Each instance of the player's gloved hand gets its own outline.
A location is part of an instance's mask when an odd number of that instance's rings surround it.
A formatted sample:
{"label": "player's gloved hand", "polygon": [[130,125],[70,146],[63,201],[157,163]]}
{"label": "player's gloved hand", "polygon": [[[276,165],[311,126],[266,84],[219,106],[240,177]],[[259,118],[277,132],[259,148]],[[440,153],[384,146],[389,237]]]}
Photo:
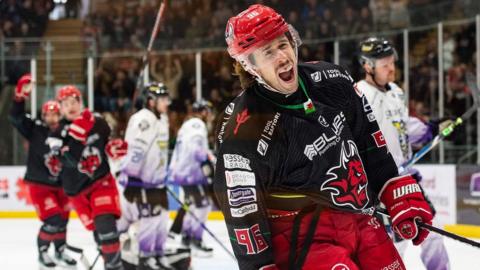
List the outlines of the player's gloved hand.
{"label": "player's gloved hand", "polygon": [[391,219],[394,231],[404,239],[412,241],[414,245],[418,245],[423,242],[430,231],[418,227],[415,221],[420,221],[428,224],[432,224],[433,215],[420,187],[416,180],[411,175],[405,175],[391,179],[385,183],[379,195],[379,199],[386,207]]}
{"label": "player's gloved hand", "polygon": [[94,115],[87,109],[85,109],[82,113],[80,117],[79,117],[73,121],[69,128],[68,133],[71,137],[83,143],[86,143],[87,138],[90,131],[93,127],[95,120]]}
{"label": "player's gloved hand", "polygon": [[15,94],[14,99],[17,101],[22,101],[29,97],[31,90],[31,75],[29,74],[24,74],[18,81],[15,90]]}
{"label": "player's gloved hand", "polygon": [[116,139],[109,140],[105,147],[105,151],[108,156],[109,157],[114,160],[121,158],[127,154],[128,147],[128,143],[125,141],[121,139],[118,138]]}
{"label": "player's gloved hand", "polygon": [[129,178],[127,184],[123,193],[123,194],[127,201],[131,203],[138,202],[142,202],[142,197],[141,199],[142,193],[142,188],[141,186],[142,182],[138,179],[130,177]]}

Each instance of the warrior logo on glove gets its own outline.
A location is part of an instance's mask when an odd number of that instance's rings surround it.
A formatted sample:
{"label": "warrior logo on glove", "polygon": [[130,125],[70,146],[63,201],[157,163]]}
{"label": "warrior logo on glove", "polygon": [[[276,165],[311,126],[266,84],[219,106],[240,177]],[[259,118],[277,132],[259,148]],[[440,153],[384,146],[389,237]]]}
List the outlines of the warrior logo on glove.
{"label": "warrior logo on glove", "polygon": [[78,170],[83,173],[89,175],[87,176],[92,177],[94,172],[98,169],[102,161],[101,156],[99,151],[96,147],[88,146],[82,151],[82,156],[78,165]]}
{"label": "warrior logo on glove", "polygon": [[341,152],[339,165],[332,168],[326,173],[329,175],[334,176],[322,184],[321,191],[330,190],[333,203],[338,206],[347,206],[357,210],[361,210],[368,204],[369,200],[367,192],[367,177],[362,163],[359,156],[357,148],[354,142],[349,140],[346,147],[343,142]]}

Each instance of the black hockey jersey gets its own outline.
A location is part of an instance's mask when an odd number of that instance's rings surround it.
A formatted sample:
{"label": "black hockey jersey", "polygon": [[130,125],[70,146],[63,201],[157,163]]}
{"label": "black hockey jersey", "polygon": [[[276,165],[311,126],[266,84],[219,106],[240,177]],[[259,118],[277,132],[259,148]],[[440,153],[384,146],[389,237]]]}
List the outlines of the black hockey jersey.
{"label": "black hockey jersey", "polygon": [[79,142],[68,135],[69,121],[62,120],[59,132],[51,134],[52,137],[61,140],[61,146],[57,146],[51,150],[58,154],[63,165],[62,169],[59,176],[62,182],[65,193],[70,196],[76,195],[99,179],[110,173],[108,159],[104,150],[110,135],[110,128],[107,123],[102,117],[95,115],[95,122],[93,127],[89,133],[86,144]]}
{"label": "black hockey jersey", "polygon": [[11,122],[29,143],[26,172],[24,178],[25,182],[26,181],[53,186],[61,186],[61,183],[57,180],[61,169],[61,164],[59,158],[51,153],[48,145],[46,141],[50,131],[49,127],[40,119],[32,119],[29,115],[25,113],[25,101],[20,102],[14,101],[11,108],[9,119]]}
{"label": "black hockey jersey", "polygon": [[372,213],[377,194],[387,180],[397,175],[397,169],[365,97],[354,88],[353,80],[346,70],[338,66],[324,62],[299,64],[299,76],[314,104],[315,111],[307,114],[305,109],[288,109],[281,105],[303,104],[308,99],[301,89],[288,97],[268,90],[256,82],[228,105],[221,117],[216,136],[217,158],[214,189],[226,221],[233,249],[241,269],[256,269],[273,263],[273,255],[266,209],[298,210],[306,206],[319,203],[323,206],[342,210],[368,214]]}

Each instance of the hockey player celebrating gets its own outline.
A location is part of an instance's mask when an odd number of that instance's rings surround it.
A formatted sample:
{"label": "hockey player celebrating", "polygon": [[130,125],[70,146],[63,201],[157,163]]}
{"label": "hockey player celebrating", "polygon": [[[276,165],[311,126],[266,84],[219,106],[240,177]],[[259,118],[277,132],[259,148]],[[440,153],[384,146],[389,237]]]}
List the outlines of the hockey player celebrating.
{"label": "hockey player celebrating", "polygon": [[119,182],[126,187],[123,193],[128,203],[122,204],[123,214],[118,223],[119,231],[126,232],[131,223],[139,221],[138,236],[138,243],[140,250],[140,257],[137,269],[147,270],[156,269],[169,269],[168,263],[162,260],[164,253],[164,245],[167,237],[168,211],[167,193],[165,187],[168,159],[169,126],[167,112],[170,101],[168,91],[163,83],[152,83],[144,88],[145,102],[144,108],[133,114],[129,120],[125,135],[125,140],[128,144],[128,151],[121,163]]}
{"label": "hockey player celebrating", "polygon": [[366,269],[370,270],[391,269],[406,269],[383,225],[373,215],[376,199],[384,203],[400,236],[419,245],[429,233],[416,225],[415,220],[431,223],[431,211],[417,183],[410,175],[398,176],[396,165],[388,151],[382,135],[369,107],[362,103],[361,93],[354,91],[352,79],[344,68],[325,62],[297,63],[297,50],[300,40],[295,30],[284,21],[283,17],[272,9],[262,5],[254,5],[227,21],[226,38],[229,54],[237,61],[236,69],[245,90],[225,109],[216,135],[218,151],[214,183],[214,188],[225,218],[233,249],[241,269]]}
{"label": "hockey player celebrating", "polygon": [[94,231],[94,236],[103,256],[105,269],[112,270],[119,270],[123,269],[120,258],[119,236],[116,227],[116,220],[120,215],[119,195],[114,178],[111,174],[105,149],[110,133],[110,128],[104,119],[91,113],[88,109],[84,110],[81,93],[75,86],[67,85],[58,90],[57,100],[60,104],[61,111],[64,118],[61,122],[62,127],[60,132],[53,133],[50,142],[51,149],[59,153],[63,166],[59,176],[65,191],[79,216],[80,220],[87,229]]}
{"label": "hockey player celebrating", "polygon": [[14,100],[10,114],[10,120],[24,138],[28,140],[29,144],[27,164],[27,169],[24,177],[30,196],[39,218],[43,222],[37,237],[37,244],[39,255],[39,263],[45,268],[53,268],[57,265],[48,254],[49,245],[53,242],[55,249],[55,259],[59,262],[65,265],[72,266],[76,265],[76,261],[68,256],[65,251],[66,243],[66,234],[70,208],[68,204],[68,197],[65,195],[58,177],[61,168],[61,164],[58,158],[50,153],[50,149],[46,141],[49,133],[55,130],[59,127],[60,114],[60,108],[58,103],[52,100],[44,103],[41,110],[41,119],[32,119],[29,115],[25,113],[25,101],[29,96],[30,92],[31,76],[28,74],[21,77],[16,87]]}
{"label": "hockey player celebrating", "polygon": [[[401,166],[411,158],[412,154],[411,144],[425,143],[428,139],[432,138],[432,129],[439,130],[431,124],[431,125],[424,124],[421,120],[409,116],[405,102],[403,90],[393,82],[395,79],[395,63],[397,56],[396,52],[390,42],[382,38],[371,37],[361,42],[360,47],[360,62],[365,72],[365,79],[358,82],[357,85],[358,90],[362,93],[370,105],[374,115],[383,134],[388,147],[392,155],[397,166]],[[421,245],[422,249],[421,259],[428,270],[442,270],[449,269],[449,261],[447,252],[442,239],[438,234],[430,234]],[[407,241],[401,241],[395,244],[401,255],[405,252]],[[417,181],[422,180],[419,172],[411,169],[411,173]]]}
{"label": "hockey player celebrating", "polygon": [[188,211],[184,217],[181,231],[183,236],[182,241],[184,245],[192,247],[193,254],[204,257],[211,257],[213,249],[205,245],[202,240],[203,228],[191,215],[192,214],[202,222],[206,221],[212,206],[212,202],[209,191],[213,175],[213,169],[212,162],[213,156],[208,147],[208,132],[206,123],[211,115],[211,103],[202,99],[193,104],[193,114],[191,118],[184,122],[178,132],[176,143],[169,168],[169,171],[172,183],[182,186],[185,196],[185,202],[188,206]]}

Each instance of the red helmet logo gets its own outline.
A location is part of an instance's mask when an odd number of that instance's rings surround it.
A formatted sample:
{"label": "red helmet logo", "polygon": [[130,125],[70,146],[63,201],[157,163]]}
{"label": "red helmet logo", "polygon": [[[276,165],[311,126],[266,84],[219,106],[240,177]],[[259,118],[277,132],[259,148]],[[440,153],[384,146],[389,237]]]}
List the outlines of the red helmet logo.
{"label": "red helmet logo", "polygon": [[53,100],[50,100],[46,102],[42,105],[42,114],[44,114],[48,112],[52,112],[59,113],[60,111],[60,106],[58,102]]}
{"label": "red helmet logo", "polygon": [[58,94],[57,92],[56,100],[60,102],[68,97],[73,97],[81,99],[82,95],[79,89],[76,87],[72,85],[66,85],[59,89]]}
{"label": "red helmet logo", "polygon": [[367,189],[368,180],[356,146],[354,142],[349,140],[346,144],[343,141],[340,157],[339,165],[328,170],[327,175],[333,176],[322,184],[321,191],[327,190],[331,191],[331,197],[332,201],[336,206],[343,207],[347,206],[356,210],[360,210],[365,208],[369,201]]}
{"label": "red helmet logo", "polygon": [[225,34],[229,54],[234,58],[241,54],[249,53],[258,48],[264,45],[283,34],[289,31],[288,26],[283,17],[271,8],[260,4],[252,5],[247,9],[236,16],[229,19],[226,29]]}

